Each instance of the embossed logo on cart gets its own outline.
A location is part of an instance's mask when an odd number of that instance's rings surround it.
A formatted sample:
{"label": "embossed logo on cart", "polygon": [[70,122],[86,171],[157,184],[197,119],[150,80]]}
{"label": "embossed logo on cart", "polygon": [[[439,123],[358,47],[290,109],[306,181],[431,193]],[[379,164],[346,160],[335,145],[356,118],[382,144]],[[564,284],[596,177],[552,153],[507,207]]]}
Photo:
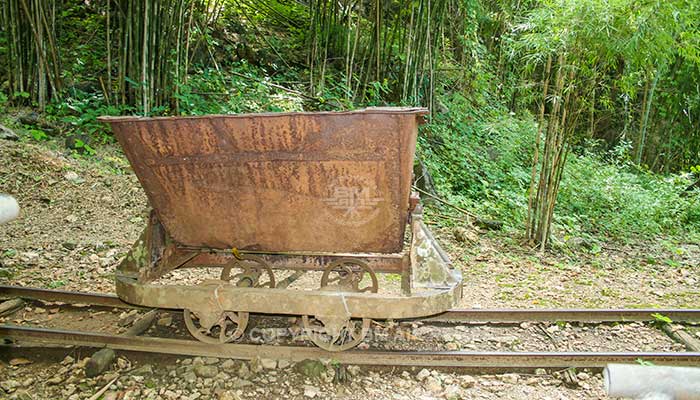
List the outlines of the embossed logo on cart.
{"label": "embossed logo on cart", "polygon": [[379,196],[374,184],[367,178],[345,177],[337,180],[331,187],[331,195],[323,200],[328,206],[333,218],[341,225],[356,226],[364,225],[379,215],[384,198]]}

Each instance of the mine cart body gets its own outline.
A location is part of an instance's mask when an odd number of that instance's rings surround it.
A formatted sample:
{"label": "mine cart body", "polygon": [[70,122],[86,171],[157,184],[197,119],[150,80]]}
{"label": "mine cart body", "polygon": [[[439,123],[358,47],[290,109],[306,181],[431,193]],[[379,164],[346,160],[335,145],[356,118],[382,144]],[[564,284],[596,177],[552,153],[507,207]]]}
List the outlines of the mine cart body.
{"label": "mine cart body", "polygon": [[[453,306],[461,296],[461,277],[423,223],[417,196],[411,193],[412,171],[418,128],[427,110],[418,108],[372,108],[345,112],[280,113],[179,117],[104,117],[100,119],[109,123],[146,193],[153,211],[143,234],[117,270],[117,294],[126,301],[147,306],[196,310],[199,316],[221,311],[308,315],[344,318],[412,318],[441,312]],[[334,270],[344,282],[351,282],[341,268],[356,274],[358,267],[372,276],[375,288],[368,293],[344,285],[331,290],[327,283],[321,290],[292,290],[276,286],[273,272],[266,288],[239,284],[161,285],[152,281],[175,269],[218,266],[228,269],[237,262],[257,263],[259,268],[244,268],[241,276],[258,282],[263,270]],[[402,275],[403,293],[396,295],[377,294],[375,273],[394,273]],[[408,251],[404,250],[406,227],[410,221],[411,237]]]}

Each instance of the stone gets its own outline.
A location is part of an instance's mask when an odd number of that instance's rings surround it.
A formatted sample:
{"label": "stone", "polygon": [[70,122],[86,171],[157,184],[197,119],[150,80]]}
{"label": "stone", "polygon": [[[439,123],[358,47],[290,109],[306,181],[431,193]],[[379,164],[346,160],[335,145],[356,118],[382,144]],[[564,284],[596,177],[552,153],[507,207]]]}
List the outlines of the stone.
{"label": "stone", "polygon": [[417,379],[422,382],[423,381],[428,377],[430,376],[430,371],[426,369],[422,369],[416,376]]}
{"label": "stone", "polygon": [[250,371],[254,374],[260,373],[263,369],[261,362],[261,360],[258,356],[249,362],[249,367]]}
{"label": "stone", "polygon": [[160,326],[168,327],[169,326],[172,324],[172,317],[170,314],[166,314],[157,320],[157,325]]}
{"label": "stone", "polygon": [[74,183],[78,184],[84,182],[84,178],[83,180],[76,172],[72,171],[69,171],[64,174],[64,179],[72,183]]}
{"label": "stone", "polygon": [[469,375],[464,375],[460,377],[460,383],[463,388],[471,388],[475,386],[477,382],[475,378]]}
{"label": "stone", "polygon": [[221,368],[225,370],[231,369],[235,367],[236,363],[231,359],[227,359],[221,364]]}
{"label": "stone", "polygon": [[218,364],[220,360],[218,358],[212,357],[207,357],[204,361],[206,365],[211,365]]}
{"label": "stone", "polygon": [[304,385],[303,389],[305,389],[303,393],[304,397],[313,398],[317,397],[320,393],[320,389],[314,386],[308,385]]}
{"label": "stone", "polygon": [[8,398],[11,400],[34,400],[34,399],[30,393],[25,390],[21,389],[20,389],[15,392]]}
{"label": "stone", "polygon": [[151,365],[149,364],[145,364],[132,371],[131,374],[134,375],[149,375],[153,374],[153,369]]}
{"label": "stone", "polygon": [[244,379],[234,379],[232,384],[232,388],[237,389],[245,387],[253,386],[253,384],[251,381]]}
{"label": "stone", "polygon": [[[355,365],[350,365],[346,367],[347,372],[352,376],[355,377],[359,375],[361,371],[361,369],[359,366]],[[408,371],[403,371],[406,372]]]}
{"label": "stone", "polygon": [[47,379],[46,383],[49,385],[57,385],[63,382],[64,380],[64,378],[60,375],[55,375],[51,378]]}
{"label": "stone", "polygon": [[291,366],[291,362],[288,360],[286,360],[282,359],[277,362],[278,364],[278,368],[281,369],[285,369]]}
{"label": "stone", "polygon": [[585,381],[589,379],[590,379],[590,375],[587,373],[583,372],[579,372],[576,376],[579,381]]}
{"label": "stone", "polygon": [[535,374],[538,375],[547,375],[547,373],[545,369],[541,368],[537,368],[535,371]]}
{"label": "stone", "polygon": [[182,375],[182,379],[187,383],[189,383],[191,384],[196,382],[197,378],[197,377],[194,372],[190,371],[187,372]]}
{"label": "stone", "polygon": [[547,332],[551,334],[559,331],[560,329],[558,325],[552,325],[546,329]]}
{"label": "stone", "polygon": [[505,335],[503,336],[497,336],[489,338],[488,340],[494,342],[504,344],[511,344],[518,341],[519,340],[517,336],[509,335]]}
{"label": "stone", "polygon": [[431,376],[430,376],[425,379],[424,385],[427,390],[434,394],[436,394],[441,393],[443,389],[442,385],[440,381],[437,377]]}
{"label": "stone", "polygon": [[203,358],[201,357],[196,357],[192,360],[192,364],[196,366],[197,365],[204,365],[205,363]]}
{"label": "stone", "polygon": [[238,396],[235,392],[227,390],[228,391],[223,391],[219,394],[218,399],[219,400],[240,400],[240,396]]}
{"label": "stone", "polygon": [[505,383],[512,384],[517,384],[519,379],[519,375],[518,374],[508,373],[510,374],[505,374],[501,376],[501,381]]}
{"label": "stone", "polygon": [[297,372],[303,375],[308,378],[319,378],[325,373],[326,369],[325,365],[318,360],[306,359],[296,364],[294,368]]}
{"label": "stone", "polygon": [[32,363],[33,362],[25,358],[14,358],[9,361],[9,365],[12,366],[18,366],[27,365]]}
{"label": "stone", "polygon": [[118,358],[117,361],[117,365],[119,369],[125,369],[130,368],[131,364],[129,361],[123,358]]}
{"label": "stone", "polygon": [[276,369],[277,367],[277,361],[273,359],[262,358],[261,360],[260,358],[260,365],[265,369]]}
{"label": "stone", "polygon": [[4,140],[8,140],[15,141],[19,139],[19,137],[14,131],[7,127],[1,124],[0,125],[0,139]]}
{"label": "stone", "polygon": [[450,342],[445,345],[446,350],[451,351],[455,351],[459,349],[459,345],[457,343],[453,342]]}
{"label": "stone", "polygon": [[461,397],[460,395],[461,389],[458,385],[454,385],[454,384],[446,387],[444,393],[444,397],[451,400],[454,399],[460,399]]}
{"label": "stone", "polygon": [[105,348],[100,350],[93,354],[87,362],[85,366],[85,375],[88,377],[94,377],[99,375],[110,367],[115,357],[115,353],[113,349]]}
{"label": "stone", "polygon": [[218,373],[218,367],[211,365],[195,365],[193,369],[194,374],[198,377],[205,378],[211,378],[215,377]]}
{"label": "stone", "polygon": [[238,371],[238,375],[243,378],[247,378],[251,376],[252,374],[247,364],[248,363],[242,363]]}
{"label": "stone", "polygon": [[10,393],[21,387],[21,385],[19,381],[13,380],[10,380],[12,379],[0,382],[0,388],[2,388],[6,393]]}
{"label": "stone", "polygon": [[453,229],[453,235],[457,241],[467,244],[473,244],[479,241],[479,237],[476,232],[470,229],[465,228],[460,226],[458,226]]}

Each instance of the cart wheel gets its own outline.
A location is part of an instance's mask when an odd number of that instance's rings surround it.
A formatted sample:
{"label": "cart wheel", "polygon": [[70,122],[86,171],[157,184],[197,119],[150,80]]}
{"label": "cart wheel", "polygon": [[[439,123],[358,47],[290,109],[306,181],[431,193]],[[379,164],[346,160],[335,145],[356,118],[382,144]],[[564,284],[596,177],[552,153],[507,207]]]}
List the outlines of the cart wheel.
{"label": "cart wheel", "polygon": [[[325,317],[304,315],[302,319],[303,329],[309,339],[319,347],[328,351],[343,351],[356,346],[363,340],[369,331],[372,320],[368,318],[358,319],[351,319],[344,317]],[[378,293],[378,281],[375,272],[365,263],[358,260],[346,258],[335,261],[326,267],[321,278],[321,290],[347,292],[363,292]],[[361,287],[365,277],[370,277],[367,285]]]}
{"label": "cart wheel", "polygon": [[205,343],[216,344],[228,343],[240,338],[244,334],[249,318],[249,313],[245,312],[226,312],[220,313],[217,317],[205,312],[198,312],[185,309],[184,314],[185,325],[192,336]]}
{"label": "cart wheel", "polygon": [[308,338],[317,346],[328,351],[343,351],[354,347],[360,343],[365,337],[369,331],[372,319],[366,318],[359,320],[334,317],[325,319],[312,317],[305,315],[302,317],[303,329]]}
{"label": "cart wheel", "polygon": [[[378,280],[374,271],[365,262],[353,259],[345,258],[336,261],[328,265],[324,270],[321,280],[321,289],[331,289],[341,291],[378,293]],[[370,279],[368,285],[361,288],[359,287],[367,275]]]}
{"label": "cart wheel", "polygon": [[[250,287],[261,288],[263,287],[274,288],[276,284],[273,271],[269,264],[259,257],[252,255],[240,255],[241,259],[236,259],[224,266],[220,279],[224,281],[231,281],[236,287]],[[231,276],[231,270],[234,268],[239,268],[243,271],[235,275]],[[260,281],[266,275],[267,280]]]}

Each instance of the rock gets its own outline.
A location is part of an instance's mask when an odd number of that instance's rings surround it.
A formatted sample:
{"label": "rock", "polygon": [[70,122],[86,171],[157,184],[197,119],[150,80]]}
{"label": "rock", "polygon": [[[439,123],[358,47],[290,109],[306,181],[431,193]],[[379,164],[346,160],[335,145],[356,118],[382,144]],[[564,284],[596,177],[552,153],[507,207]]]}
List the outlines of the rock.
{"label": "rock", "polygon": [[475,378],[469,375],[464,375],[460,377],[460,385],[464,388],[471,388],[475,386],[477,382]]}
{"label": "rock", "polygon": [[232,359],[227,359],[221,364],[221,368],[225,370],[228,370],[234,368],[236,364],[235,363]]}
{"label": "rock", "polygon": [[131,372],[132,375],[149,375],[153,374],[153,369],[151,365],[149,364],[144,364]]}
{"label": "rock", "polygon": [[462,243],[471,244],[477,243],[479,239],[479,235],[472,230],[459,226],[454,228],[452,233],[456,240]]}
{"label": "rock", "polygon": [[35,379],[32,377],[26,379],[21,383],[22,385],[22,387],[28,387],[32,386],[35,382]]}
{"label": "rock", "polygon": [[172,315],[168,314],[166,314],[157,320],[157,325],[160,326],[168,327],[169,326],[172,324]]}
{"label": "rock", "polygon": [[444,397],[451,400],[454,399],[459,399],[462,397],[460,396],[461,388],[457,385],[452,384],[454,385],[450,385],[445,388]]}
{"label": "rock", "polygon": [[248,363],[242,363],[241,366],[238,371],[238,375],[243,378],[247,378],[251,376],[252,373],[251,372],[247,364]]}
{"label": "rock", "polygon": [[576,376],[579,381],[585,381],[589,379],[590,379],[590,375],[584,372],[579,372]]}
{"label": "rock", "polygon": [[538,375],[547,375],[547,373],[545,369],[541,368],[537,368],[535,371],[535,374]]}
{"label": "rock", "polygon": [[9,400],[34,400],[30,393],[25,390],[21,389],[19,390],[18,390],[10,396]]}
{"label": "rock", "polygon": [[433,376],[430,376],[425,379],[424,385],[427,390],[434,394],[437,394],[442,392],[443,388],[441,383],[439,379]]}
{"label": "rock", "polygon": [[501,380],[505,383],[512,384],[517,384],[519,379],[519,374],[510,373],[509,374],[505,374],[501,376]]}
{"label": "rock", "polygon": [[314,386],[308,385],[304,385],[303,390],[304,388],[304,393],[303,391],[304,396],[310,398],[314,398],[320,394],[320,389]]}
{"label": "rock", "polygon": [[21,387],[21,383],[15,380],[7,380],[5,381],[0,382],[0,388],[2,388],[6,393],[10,393]]}
{"label": "rock", "polygon": [[516,342],[520,339],[516,336],[510,335],[505,335],[503,336],[497,336],[489,338],[488,340],[494,342],[504,344],[511,344]]}
{"label": "rock", "polygon": [[32,363],[33,362],[25,358],[14,358],[9,361],[9,365],[12,366],[18,366],[27,365]]}
{"label": "rock", "polygon": [[359,375],[361,371],[361,369],[359,366],[355,365],[350,365],[346,367],[347,372],[352,376],[355,377]]}
{"label": "rock", "polygon": [[291,366],[291,362],[288,360],[286,360],[282,359],[277,362],[278,364],[278,368],[281,369],[285,369]]}
{"label": "rock", "polygon": [[307,359],[300,362],[295,365],[294,369],[301,374],[309,378],[318,378],[325,373],[326,369],[325,365],[317,360]]}
{"label": "rock", "polygon": [[260,365],[265,369],[276,369],[277,367],[277,361],[272,359],[271,359],[264,358],[260,359]]}
{"label": "rock", "polygon": [[218,364],[220,360],[218,358],[212,357],[207,357],[204,361],[205,364],[207,365],[211,365]]}
{"label": "rock", "polygon": [[559,331],[560,329],[558,325],[553,325],[549,327],[545,330],[549,333],[552,334]]}
{"label": "rock", "polygon": [[253,384],[251,381],[243,379],[234,379],[232,384],[232,388],[237,389],[245,387],[253,386]]}
{"label": "rock", "polygon": [[182,377],[182,378],[184,381],[185,382],[191,384],[195,383],[197,379],[197,375],[195,375],[195,373],[191,371],[187,371],[189,372],[184,373]]}
{"label": "rock", "polygon": [[69,171],[64,174],[64,179],[72,183],[76,183],[76,184],[84,182],[84,178],[83,180],[78,174],[73,171]]}
{"label": "rock", "polygon": [[459,345],[457,343],[453,342],[450,342],[445,345],[446,350],[451,351],[455,351],[459,349]]}
{"label": "rock", "polygon": [[20,115],[18,119],[20,123],[24,124],[25,125],[37,125],[40,121],[40,117],[38,113],[33,111],[30,111],[30,112]]}
{"label": "rock", "polygon": [[240,396],[238,396],[235,392],[226,390],[228,391],[223,391],[219,394],[218,399],[219,400],[240,400]]}
{"label": "rock", "polygon": [[254,374],[260,373],[263,369],[261,362],[261,358],[257,357],[253,359],[252,359],[249,364],[250,371]]}
{"label": "rock", "polygon": [[218,369],[216,366],[210,365],[195,365],[193,369],[194,374],[199,377],[204,378],[211,378],[215,377],[218,373]]}
{"label": "rock", "polygon": [[117,361],[117,365],[119,369],[125,369],[130,368],[131,364],[129,361],[123,358],[118,358]]}
{"label": "rock", "polygon": [[1,124],[0,125],[0,139],[3,140],[10,140],[15,141],[19,139],[19,136],[12,130]]}
{"label": "rock", "polygon": [[57,374],[52,377],[48,379],[47,379],[46,383],[49,385],[57,385],[63,382],[64,380],[64,378],[59,374]]}
{"label": "rock", "polygon": [[105,348],[98,351],[92,355],[85,366],[85,375],[88,377],[94,377],[99,375],[110,367],[115,357],[115,353],[113,349]]}
{"label": "rock", "polygon": [[428,377],[430,376],[430,371],[424,368],[425,369],[420,370],[418,374],[416,376],[417,379],[422,382],[423,381]]}

